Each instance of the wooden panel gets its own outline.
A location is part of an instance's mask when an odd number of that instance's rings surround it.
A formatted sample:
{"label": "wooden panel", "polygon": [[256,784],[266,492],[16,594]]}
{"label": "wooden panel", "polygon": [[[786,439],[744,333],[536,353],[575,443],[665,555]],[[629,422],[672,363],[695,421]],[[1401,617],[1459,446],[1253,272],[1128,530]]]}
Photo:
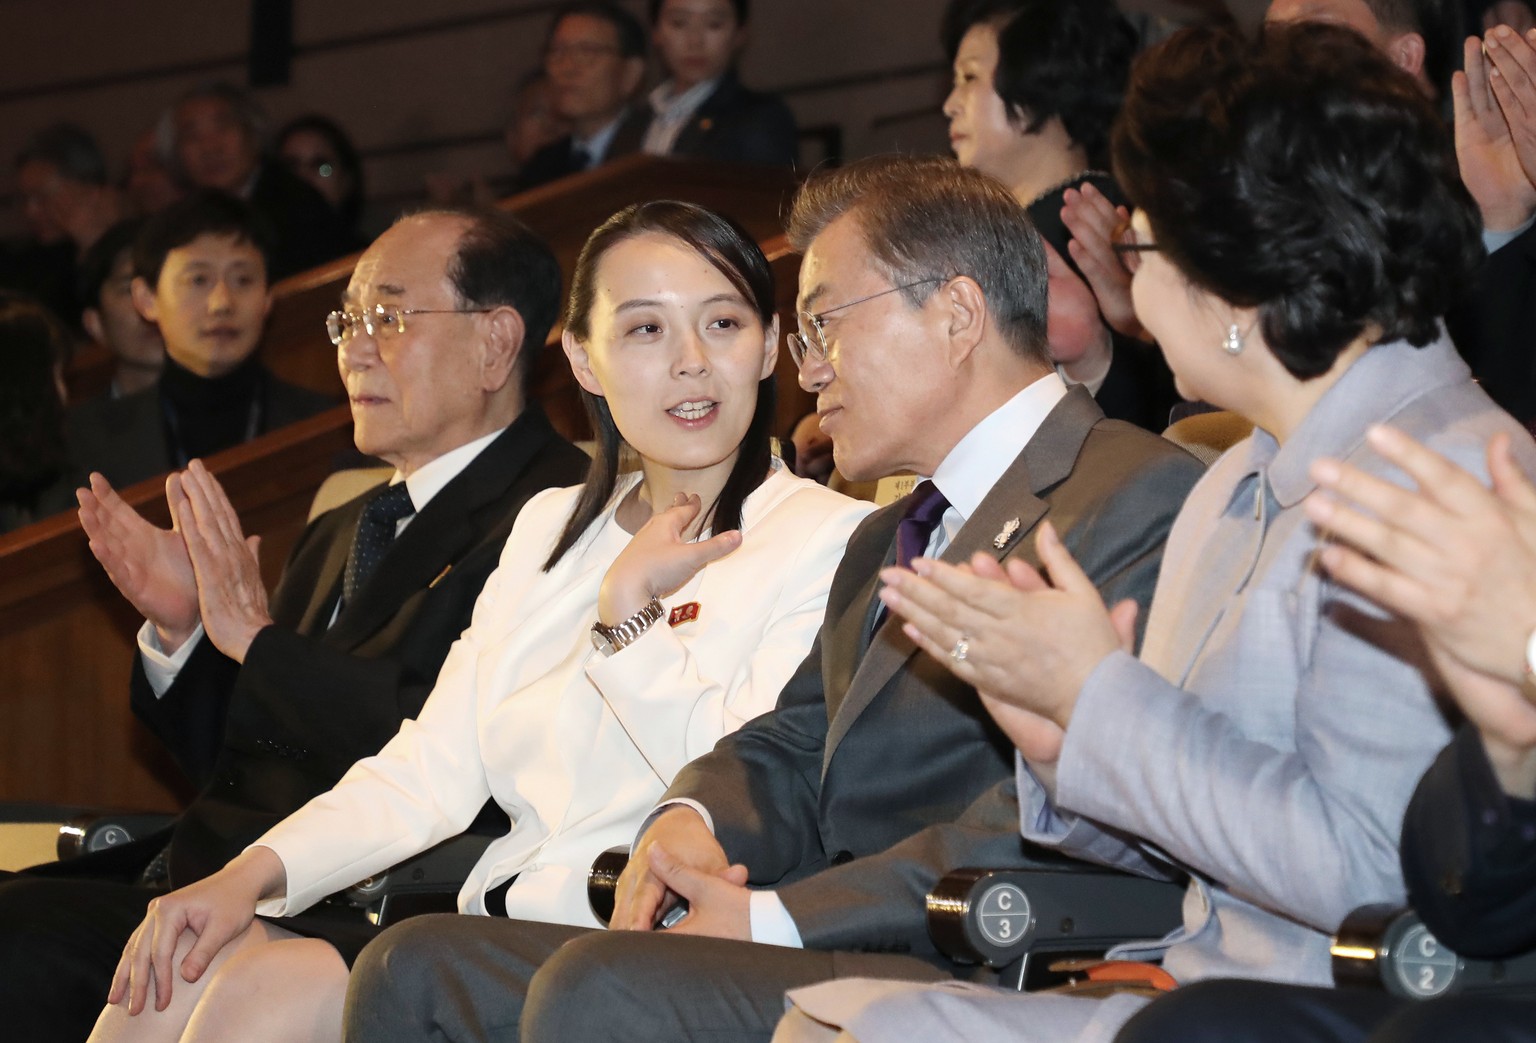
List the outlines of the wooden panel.
{"label": "wooden panel", "polygon": [[[173,810],[189,796],[184,780],[128,710],[127,684],[139,618],[117,593],[91,555],[75,516],[68,513],[0,537],[0,659],[7,680],[0,687],[0,801],[35,801]],[[346,408],[339,408],[210,458],[209,466],[226,487],[249,532],[263,535],[263,571],[272,584],[302,527],[309,500],[337,457],[351,448],[351,420]],[[123,491],[126,499],[159,525],[167,522],[162,483],[152,479]]]}

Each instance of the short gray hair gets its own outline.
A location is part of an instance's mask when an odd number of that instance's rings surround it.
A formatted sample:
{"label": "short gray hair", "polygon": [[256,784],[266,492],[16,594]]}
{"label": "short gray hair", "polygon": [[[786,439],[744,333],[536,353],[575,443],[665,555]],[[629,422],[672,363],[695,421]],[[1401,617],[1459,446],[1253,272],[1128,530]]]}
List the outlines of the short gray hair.
{"label": "short gray hair", "polygon": [[[1049,363],[1046,328],[1048,278],[1043,243],[1023,207],[1000,182],[947,158],[891,155],[872,157],[813,175],[797,193],[788,222],[788,235],[793,248],[803,253],[829,223],[852,214],[875,261],[895,286],[967,275],[980,286],[992,317],[1008,344],[1020,355]],[[903,290],[904,297],[918,307],[933,292],[933,282]]]}

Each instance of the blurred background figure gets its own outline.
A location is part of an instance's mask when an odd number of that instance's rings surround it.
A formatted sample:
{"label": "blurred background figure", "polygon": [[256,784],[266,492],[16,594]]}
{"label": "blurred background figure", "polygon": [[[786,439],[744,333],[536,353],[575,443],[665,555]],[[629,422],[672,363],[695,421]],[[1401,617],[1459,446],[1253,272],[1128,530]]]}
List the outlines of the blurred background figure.
{"label": "blurred background figure", "polygon": [[513,169],[510,176],[491,177],[481,174],[466,176],[457,172],[436,172],[426,175],[425,182],[428,198],[435,203],[444,205],[469,203],[487,205],[516,191],[517,175],[538,151],[570,134],[572,125],[555,112],[550,82],[543,68],[539,67],[524,75],[514,93],[512,114],[505,129],[504,138]]}
{"label": "blurred background figure", "polygon": [[264,157],[266,114],[248,93],[228,84],[213,82],[184,93],[162,120],[159,130],[161,151],[171,157],[173,169],[186,187],[221,191],[242,198],[270,225],[274,240],[270,277],[273,281],[350,252],[353,242],[339,216],[320,193],[281,164]]}
{"label": "blurred background figure", "polygon": [[651,0],[649,10],[652,38],[664,79],[629,116],[624,132],[640,134],[642,151],[655,155],[679,155],[727,161],[793,166],[797,158],[797,127],[792,113],[779,96],[750,90],[741,84],[735,67],[748,39],[749,0]]}
{"label": "blurred background figure", "polygon": [[544,65],[554,114],[570,124],[570,132],[531,155],[517,176],[514,191],[523,191],[594,167],[640,148],[637,133],[619,134],[645,74],[645,28],[628,10],[607,0],[574,0],[557,9],[545,49]]}
{"label": "blurred background figure", "polygon": [[954,66],[954,87],[943,104],[952,148],[960,163],[1000,179],[1026,208],[1046,242],[1050,276],[1049,339],[1052,356],[1066,380],[1085,385],[1107,415],[1160,433],[1178,399],[1168,368],[1137,321],[1129,302],[1128,281],[1104,283],[1114,296],[1099,294],[1098,267],[1120,268],[1116,260],[1070,248],[1074,233],[1063,220],[1063,205],[1084,196],[1099,209],[1101,224],[1125,219],[1123,194],[1106,171],[1107,133],[1121,105],[1137,40],[1134,30],[1110,0],[956,0],[946,12],[943,37]]}
{"label": "blurred background figure", "polygon": [[39,303],[18,294],[0,291],[0,534],[71,507],[77,476],[68,463],[63,426],[64,409],[61,370],[70,348],[70,335],[61,322]]}
{"label": "blurred background figure", "polygon": [[78,310],[75,294],[75,265],[80,253],[122,216],[122,201],[116,189],[108,183],[106,162],[93,136],[73,124],[57,123],[35,132],[15,157],[15,185],[20,212],[28,234],[0,263],[0,284],[35,298],[57,315],[73,322]]}
{"label": "blurred background figure", "polygon": [[314,187],[337,214],[352,239],[352,248],[361,249],[363,245],[359,230],[364,199],[364,181],[361,161],[356,148],[346,133],[333,121],[322,115],[312,113],[299,116],[280,129],[275,138],[277,157],[288,170]]}
{"label": "blurred background figure", "polygon": [[108,395],[116,399],[151,387],[159,377],[165,361],[165,349],[158,325],[145,319],[135,307],[132,297],[134,240],[142,226],[142,219],[122,220],[104,233],[80,259],[78,297],[81,308],[80,323],[91,340],[109,351],[115,360]]}
{"label": "blurred background figure", "polygon": [[123,184],[124,191],[135,212],[142,216],[156,213],[182,198],[184,192],[159,146],[157,127],[151,126],[136,139],[128,155]]}

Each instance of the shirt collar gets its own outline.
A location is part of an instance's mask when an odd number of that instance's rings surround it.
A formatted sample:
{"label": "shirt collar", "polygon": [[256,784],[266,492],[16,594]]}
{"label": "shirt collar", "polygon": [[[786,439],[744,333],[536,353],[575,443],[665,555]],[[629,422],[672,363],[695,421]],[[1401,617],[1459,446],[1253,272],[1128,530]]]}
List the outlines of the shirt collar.
{"label": "shirt collar", "polygon": [[1296,505],[1315,488],[1309,468],[1318,457],[1347,458],[1363,444],[1366,431],[1374,424],[1390,419],[1409,402],[1440,387],[1465,381],[1471,375],[1442,328],[1438,340],[1418,349],[1402,340],[1369,347],[1312,408],[1283,446],[1269,433],[1255,428],[1249,455],[1250,473],[1264,471],[1277,504],[1284,509]]}
{"label": "shirt collar", "polygon": [[391,486],[404,480],[415,511],[419,513],[445,486],[455,478],[492,442],[504,432],[503,428],[464,444],[437,457],[419,468],[408,477],[402,478],[398,469],[390,480]]}
{"label": "shirt collar", "polygon": [[627,111],[622,109],[609,124],[587,137],[572,136],[573,146],[582,149],[589,158],[589,167],[595,167],[602,163]]}
{"label": "shirt collar", "polygon": [[680,93],[674,91],[673,82],[669,80],[657,85],[648,95],[649,104],[657,117],[671,121],[685,119],[716,89],[720,81],[718,77],[697,84]]}
{"label": "shirt collar", "polygon": [[1024,388],[972,428],[943,459],[931,478],[962,519],[968,519],[1035,434],[1047,416],[1069,390],[1055,370]]}

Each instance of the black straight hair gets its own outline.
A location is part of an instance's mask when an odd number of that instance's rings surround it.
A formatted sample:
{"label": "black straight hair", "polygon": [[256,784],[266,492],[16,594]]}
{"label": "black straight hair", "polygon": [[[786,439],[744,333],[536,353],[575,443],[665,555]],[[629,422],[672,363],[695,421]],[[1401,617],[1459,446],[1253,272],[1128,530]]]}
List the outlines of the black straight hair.
{"label": "black straight hair", "polygon": [[274,237],[267,220],[242,199],[217,190],[206,189],[197,191],[146,219],[133,245],[133,273],[155,289],[167,257],[172,250],[186,246],[204,235],[229,238],[254,246],[262,257],[265,278],[270,283]]}
{"label": "black straight hair", "polygon": [[[632,205],[620,211],[593,232],[584,245],[575,268],[565,316],[565,329],[583,343],[591,337],[589,321],[596,291],[595,274],[602,257],[616,245],[646,233],[668,235],[694,250],[727,278],[757,314],[766,330],[776,313],[772,270],[757,243],[731,219],[692,203],[664,200]],[[715,533],[739,529],[744,501],[765,480],[771,465],[771,428],[775,411],[775,376],[771,374],[758,383],[755,412],[740,445],[737,459],[715,503],[705,507],[704,519]],[[621,438],[606,398],[581,389],[581,397],[597,441],[597,452],[573,512],[543,568],[548,571],[564,557],[603,511],[616,491]]]}

